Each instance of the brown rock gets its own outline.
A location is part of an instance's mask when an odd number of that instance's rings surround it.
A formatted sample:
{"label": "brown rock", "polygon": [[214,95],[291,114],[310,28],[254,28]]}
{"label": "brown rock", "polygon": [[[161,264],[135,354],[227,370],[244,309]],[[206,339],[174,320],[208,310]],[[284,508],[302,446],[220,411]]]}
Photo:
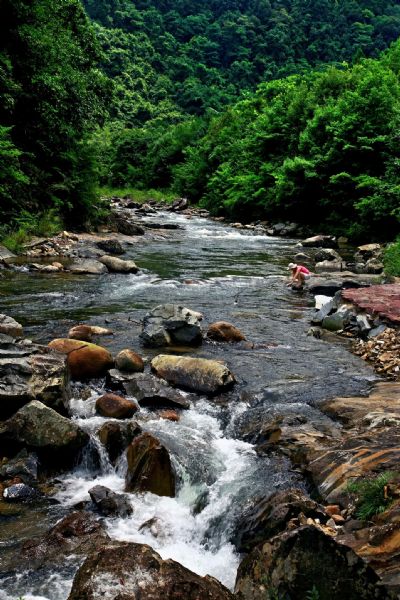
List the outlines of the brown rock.
{"label": "brown rock", "polygon": [[164,410],[159,412],[159,414],[160,418],[168,420],[175,422],[177,422],[180,420],[180,416],[176,411],[172,410]]}
{"label": "brown rock", "polygon": [[339,515],[340,513],[340,506],[336,504],[337,505],[329,505],[325,506],[325,510],[326,514],[332,517],[332,515]]}
{"label": "brown rock", "polygon": [[342,515],[338,514],[332,514],[331,517],[334,522],[336,525],[340,525],[344,524],[345,520],[345,519]]}
{"label": "brown rock", "polygon": [[68,356],[67,362],[72,378],[78,380],[82,380],[90,378],[95,378],[104,375],[107,370],[113,366],[114,362],[111,354],[103,347],[90,343],[72,339],[60,338],[62,339],[56,339],[49,343],[50,347]]}
{"label": "brown rock", "polygon": [[175,473],[167,449],[160,443],[158,439],[148,433],[143,433],[133,440],[129,446],[127,452],[128,467],[126,478],[126,491],[138,491],[142,492],[149,491],[158,495],[175,497]]}
{"label": "brown rock", "polygon": [[115,361],[116,367],[122,371],[131,372],[144,372],[144,362],[141,356],[132,350],[128,349],[124,349],[117,354]]}
{"label": "brown rock", "polygon": [[105,328],[87,325],[83,324],[79,324],[71,328],[68,333],[68,338],[73,339],[90,342],[92,341],[93,336],[98,335],[108,335],[112,334],[111,330]]}
{"label": "brown rock", "polygon": [[234,600],[234,595],[215,579],[209,576],[202,577],[192,572],[173,560],[163,560],[150,546],[125,542],[114,542],[88,557],[76,574],[68,600],[98,600],[102,598],[113,600]]}
{"label": "brown rock", "polygon": [[131,418],[138,409],[137,405],[133,402],[127,399],[111,393],[107,393],[99,397],[96,402],[96,411],[104,417],[117,418]]}
{"label": "brown rock", "polygon": [[218,321],[210,325],[207,332],[207,337],[213,340],[223,342],[237,342],[242,341],[246,339],[245,337],[239,329],[233,325],[227,322],[222,321]]}
{"label": "brown rock", "polygon": [[119,422],[111,421],[105,423],[98,432],[98,436],[101,442],[105,447],[110,459],[113,464],[132,441],[132,440],[143,432],[137,422],[133,421],[126,422],[128,421]]}

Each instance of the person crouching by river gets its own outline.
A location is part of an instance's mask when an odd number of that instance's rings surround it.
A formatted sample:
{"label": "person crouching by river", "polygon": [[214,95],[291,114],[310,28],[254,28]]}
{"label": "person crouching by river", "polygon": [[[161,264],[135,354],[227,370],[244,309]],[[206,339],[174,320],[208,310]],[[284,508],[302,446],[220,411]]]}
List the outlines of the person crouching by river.
{"label": "person crouching by river", "polygon": [[306,267],[302,265],[298,265],[294,263],[289,263],[288,269],[292,271],[291,278],[286,287],[291,287],[294,289],[302,289],[306,281],[311,277],[311,273]]}

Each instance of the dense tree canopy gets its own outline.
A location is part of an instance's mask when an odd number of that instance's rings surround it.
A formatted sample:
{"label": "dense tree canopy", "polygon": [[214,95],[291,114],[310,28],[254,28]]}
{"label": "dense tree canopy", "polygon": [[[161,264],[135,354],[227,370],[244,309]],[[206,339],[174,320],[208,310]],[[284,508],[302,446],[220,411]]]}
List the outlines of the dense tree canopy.
{"label": "dense tree canopy", "polygon": [[105,117],[104,104],[110,85],[97,67],[100,56],[98,44],[92,28],[78,0],[1,0],[0,65],[0,160],[0,199],[2,210],[1,220],[10,220],[22,210],[34,212],[55,208],[67,218],[74,209],[74,221],[84,219],[93,199],[93,159],[86,141],[87,134]]}

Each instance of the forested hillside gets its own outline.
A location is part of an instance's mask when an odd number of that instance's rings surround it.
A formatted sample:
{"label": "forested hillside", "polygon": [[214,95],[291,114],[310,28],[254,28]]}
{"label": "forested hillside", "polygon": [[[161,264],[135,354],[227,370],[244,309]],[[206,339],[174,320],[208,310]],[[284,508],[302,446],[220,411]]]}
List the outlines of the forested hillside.
{"label": "forested hillside", "polygon": [[34,221],[38,213],[52,211],[53,215],[81,224],[89,214],[96,195],[95,158],[87,140],[96,125],[104,121],[111,85],[98,68],[100,50],[93,29],[78,0],[1,0],[0,55],[0,193],[1,212],[0,222],[8,224],[13,221]]}

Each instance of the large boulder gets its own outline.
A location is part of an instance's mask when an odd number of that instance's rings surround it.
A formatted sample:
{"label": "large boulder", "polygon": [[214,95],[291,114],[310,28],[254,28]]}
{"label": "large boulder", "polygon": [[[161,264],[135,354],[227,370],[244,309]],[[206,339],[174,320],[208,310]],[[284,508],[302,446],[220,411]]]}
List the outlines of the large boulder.
{"label": "large boulder", "polygon": [[11,317],[4,314],[0,314],[0,333],[10,336],[14,338],[23,337],[23,330],[22,325],[15,320]]}
{"label": "large boulder", "polygon": [[38,346],[23,340],[15,344],[12,338],[6,338],[0,345],[0,421],[8,418],[24,405],[35,399],[61,412],[65,412],[65,408],[70,395],[69,376],[65,357],[44,346]]}
{"label": "large boulder", "polygon": [[97,260],[91,259],[77,259],[67,268],[72,272],[78,274],[93,274],[95,275],[107,273],[107,267],[103,264]]}
{"label": "large boulder", "polygon": [[200,322],[202,318],[201,314],[184,307],[172,304],[158,305],[144,317],[143,324],[143,331],[140,336],[142,342],[145,346],[154,347],[160,347],[174,345],[199,345],[202,341]]}
{"label": "large boulder", "polygon": [[150,546],[126,542],[114,542],[88,557],[76,574],[68,600],[97,600],[101,598],[111,600],[233,600],[233,594],[215,579],[209,576],[202,577],[192,572],[173,560],[163,560]]}
{"label": "large boulder", "polygon": [[234,376],[226,365],[218,361],[198,358],[168,355],[159,355],[152,360],[151,365],[152,369],[158,376],[179,387],[198,393],[203,393],[212,395],[223,391],[229,388],[234,384],[235,380]]}
{"label": "large boulder", "polygon": [[358,248],[354,256],[355,260],[364,262],[370,259],[376,259],[381,257],[382,253],[382,246],[377,243],[371,243],[356,247]]}
{"label": "large boulder", "polygon": [[142,433],[142,430],[136,421],[121,421],[123,422],[108,421],[99,429],[97,433],[100,441],[105,447],[109,457],[110,461],[114,464],[132,441],[136,437]]}
{"label": "large boulder", "polygon": [[133,416],[133,415],[138,409],[137,405],[132,401],[112,393],[106,393],[98,398],[96,401],[96,411],[101,415],[105,417],[120,419],[129,418]]}
{"label": "large boulder", "polygon": [[4,455],[9,455],[10,451],[24,447],[28,450],[36,452],[39,457],[41,464],[60,470],[74,462],[79,453],[89,440],[89,436],[72,421],[62,416],[52,409],[37,401],[32,401],[21,409],[9,419],[0,425],[0,447]]}
{"label": "large boulder", "polygon": [[126,491],[131,492],[135,491],[144,492],[148,491],[161,496],[175,497],[175,472],[170,460],[169,454],[166,448],[153,436],[149,433],[143,433],[133,440],[127,450],[127,457],[128,465],[126,477]]}
{"label": "large boulder", "polygon": [[316,263],[317,263],[325,261],[336,262],[341,263],[343,259],[342,258],[337,251],[331,248],[319,248],[315,254],[314,259]]}
{"label": "large boulder", "polygon": [[312,500],[302,491],[298,489],[289,489],[282,491],[277,491],[269,497],[262,499],[244,513],[237,528],[232,540],[239,552],[249,552],[257,545],[266,541],[284,530],[291,519],[297,518],[300,514],[313,519],[328,520],[322,507]]}
{"label": "large boulder", "polygon": [[304,240],[301,243],[303,247],[327,248],[337,248],[338,246],[337,242],[335,237],[327,235],[318,235],[311,237]]}
{"label": "large boulder", "polygon": [[315,268],[315,273],[336,273],[341,271],[343,263],[339,261],[331,260],[323,260],[325,261],[318,262],[316,263]]}
{"label": "large boulder", "polygon": [[238,342],[242,341],[246,339],[242,332],[238,328],[231,324],[227,322],[223,321],[218,321],[210,325],[207,332],[207,337],[213,340],[223,342]]}
{"label": "large boulder", "polygon": [[112,256],[105,255],[99,258],[101,263],[107,267],[108,271],[112,272],[121,273],[137,273],[139,270],[139,268],[134,261],[130,260],[125,260]]}
{"label": "large boulder", "polygon": [[95,245],[102,250],[107,254],[116,255],[120,255],[124,254],[124,249],[119,240],[112,238],[108,238],[100,240]]}
{"label": "large boulder", "polygon": [[125,495],[116,493],[104,486],[100,485],[96,485],[88,491],[89,494],[98,511],[105,516],[113,516],[126,517],[132,514],[133,510],[131,505]]}
{"label": "large boulder", "polygon": [[66,557],[71,555],[86,556],[91,552],[95,552],[104,546],[110,539],[106,533],[103,526],[96,516],[86,511],[78,511],[70,514],[62,519],[43,536],[39,539],[35,538],[24,543],[21,552],[21,557],[26,559],[29,563],[30,568],[37,568],[45,564],[60,564]]}
{"label": "large boulder", "polygon": [[59,338],[50,342],[48,346],[58,351],[67,355],[67,362],[72,378],[76,380],[81,380],[100,377],[106,373],[106,371],[112,367],[114,363],[112,356],[109,351],[102,347],[94,344],[73,339]]}
{"label": "large boulder", "polygon": [[163,380],[150,374],[138,373],[123,385],[128,394],[135,397],[141,406],[156,408],[171,407],[187,409],[190,405],[189,401],[183,393],[171,387]]}
{"label": "large boulder", "polygon": [[387,600],[391,597],[386,589],[382,586],[378,575],[368,566],[350,548],[340,544],[315,526],[303,526],[293,531],[282,533],[254,549],[239,565],[235,590],[238,600],[264,600],[269,597],[284,598],[288,600],[306,599],[314,587],[320,600]]}
{"label": "large boulder", "polygon": [[118,369],[125,372],[143,372],[144,368],[144,362],[141,356],[134,351],[129,349],[125,349],[120,351],[117,355],[115,359],[115,364]]}
{"label": "large boulder", "polygon": [[142,235],[145,233],[145,229],[139,224],[128,219],[122,215],[117,215],[115,218],[115,224],[118,232],[128,236],[133,236]]}

